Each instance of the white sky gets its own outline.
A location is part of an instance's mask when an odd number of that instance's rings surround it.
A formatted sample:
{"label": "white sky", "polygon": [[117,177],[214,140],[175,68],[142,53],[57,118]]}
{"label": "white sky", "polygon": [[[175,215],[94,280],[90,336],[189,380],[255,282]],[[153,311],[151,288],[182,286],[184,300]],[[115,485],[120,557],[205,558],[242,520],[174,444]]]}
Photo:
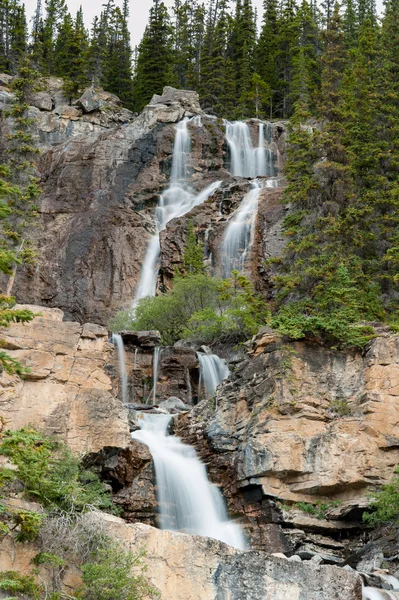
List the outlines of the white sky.
{"label": "white sky", "polygon": [[[136,46],[140,41],[148,20],[149,12],[153,0],[130,0],[130,28],[132,47]],[[66,0],[70,11],[74,15],[82,4],[87,27],[90,27],[94,17],[100,13],[103,2],[90,0]],[[25,3],[28,20],[31,18],[35,10],[37,0],[26,0]],[[262,11],[262,0],[254,0],[254,5],[258,7],[258,11]],[[163,0],[168,7],[173,6],[174,0]],[[121,0],[115,2],[120,5],[122,4]],[[44,0],[41,4],[44,5]]]}

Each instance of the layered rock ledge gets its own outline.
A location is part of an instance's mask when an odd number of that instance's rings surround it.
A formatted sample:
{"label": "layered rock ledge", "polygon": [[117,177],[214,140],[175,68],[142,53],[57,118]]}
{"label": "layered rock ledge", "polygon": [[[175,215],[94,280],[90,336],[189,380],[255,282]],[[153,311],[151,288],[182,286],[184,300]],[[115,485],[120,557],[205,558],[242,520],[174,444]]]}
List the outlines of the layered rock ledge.
{"label": "layered rock ledge", "polygon": [[[119,518],[101,514],[100,516],[112,537],[118,539],[126,548],[135,551],[143,547],[146,551],[147,575],[152,585],[157,589],[162,600],[346,600],[362,600],[361,579],[357,573],[332,566],[320,566],[314,563],[300,563],[254,551],[240,552],[215,540],[173,532],[159,530],[143,524],[127,524]],[[31,562],[38,550],[31,544],[16,544],[11,536],[7,536],[0,544],[0,570],[15,570],[24,573],[31,571]],[[79,577],[70,578],[68,571],[64,574],[64,583],[70,594],[79,583]],[[42,568],[41,576],[46,580],[49,576]]]}
{"label": "layered rock ledge", "polygon": [[127,413],[120,400],[112,394],[112,382],[104,369],[114,348],[108,341],[108,331],[99,325],[89,323],[82,325],[75,322],[64,322],[62,310],[25,305],[37,315],[30,324],[12,324],[9,329],[3,330],[2,335],[5,351],[31,370],[21,378],[3,373],[0,377],[0,412],[6,423],[7,428],[16,429],[30,425],[36,426],[47,433],[57,435],[74,451],[81,454],[99,451],[105,447],[126,448],[130,441]]}

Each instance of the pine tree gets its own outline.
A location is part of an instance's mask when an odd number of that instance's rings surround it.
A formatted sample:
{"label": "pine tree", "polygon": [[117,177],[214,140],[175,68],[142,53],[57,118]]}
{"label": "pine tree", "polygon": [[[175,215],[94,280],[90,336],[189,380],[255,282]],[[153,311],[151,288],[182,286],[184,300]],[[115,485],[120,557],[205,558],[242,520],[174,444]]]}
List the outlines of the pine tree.
{"label": "pine tree", "polygon": [[254,11],[250,0],[237,0],[235,16],[232,27],[229,43],[229,50],[234,68],[236,96],[238,100],[237,104],[236,113],[237,117],[243,118],[253,116],[248,109],[247,99],[252,87],[252,79],[254,72],[254,59],[256,39],[256,27]]}
{"label": "pine tree", "polygon": [[274,102],[275,106],[274,112],[283,118],[288,118],[292,112],[292,84],[294,60],[299,33],[296,15],[297,8],[294,0],[284,0],[281,9],[281,15],[279,21],[279,34],[277,40],[276,67],[277,71],[277,91]]}
{"label": "pine tree", "polygon": [[278,77],[276,61],[277,61],[279,28],[278,7],[277,0],[264,0],[264,12],[261,31],[256,49],[255,68],[256,72],[260,77],[270,88],[270,98],[267,102],[261,109],[270,114],[270,118],[274,115],[275,100],[278,89]]}
{"label": "pine tree", "polygon": [[204,267],[203,260],[204,256],[203,245],[197,238],[193,223],[190,220],[186,236],[185,247],[183,259],[184,269],[186,275],[198,275],[204,273]]}
{"label": "pine tree", "polygon": [[103,86],[108,90],[118,95],[124,104],[129,108],[133,108],[132,91],[132,75],[130,37],[128,26],[128,1],[124,0],[122,12],[119,7],[114,7],[112,2],[109,2],[108,17],[107,46],[105,62],[102,68],[103,75],[102,80]]}
{"label": "pine tree", "polygon": [[42,64],[41,66],[45,73],[49,75],[54,73],[55,47],[56,39],[59,27],[63,21],[67,13],[67,9],[65,0],[45,0],[46,14],[43,25],[42,41],[41,46]]}
{"label": "pine tree", "polygon": [[88,69],[88,46],[89,48],[88,34],[84,26],[83,13],[81,8],[80,8],[74,21],[69,13],[65,15],[62,23],[59,27],[54,50],[54,74],[65,79],[64,90],[67,96],[72,100],[75,95],[76,97],[89,82]]}
{"label": "pine tree", "polygon": [[0,0],[0,70],[10,74],[15,74],[19,63],[26,49],[27,43],[27,29],[24,6],[17,0]]}
{"label": "pine tree", "polygon": [[165,4],[159,0],[155,0],[150,12],[149,21],[138,49],[138,53],[134,78],[134,87],[133,94],[135,110],[140,111],[151,98],[153,94],[158,94],[162,93],[163,87],[174,83],[173,71],[173,59],[172,30],[167,10]]}
{"label": "pine tree", "polygon": [[231,32],[231,18],[228,12],[228,0],[219,0],[217,13],[209,13],[205,38],[205,46],[201,64],[201,81],[200,96],[205,110],[230,118],[234,116],[236,99],[235,92],[234,63],[228,53],[228,42]]}

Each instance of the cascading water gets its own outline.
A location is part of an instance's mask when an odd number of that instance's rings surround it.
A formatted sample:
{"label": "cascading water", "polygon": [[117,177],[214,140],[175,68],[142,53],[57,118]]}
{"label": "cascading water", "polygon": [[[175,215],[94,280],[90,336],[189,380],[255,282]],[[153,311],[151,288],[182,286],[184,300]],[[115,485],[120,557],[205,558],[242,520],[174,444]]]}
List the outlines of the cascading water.
{"label": "cascading water", "polygon": [[213,397],[216,390],[223,380],[229,377],[230,373],[229,369],[225,361],[215,354],[210,355],[198,352],[197,355],[200,365],[200,377],[199,384],[200,394],[203,389],[205,399],[209,399]]}
{"label": "cascading water", "polygon": [[187,124],[192,121],[197,127],[201,125],[199,116],[191,119],[185,118],[177,124],[173,153],[170,184],[166,191],[161,195],[155,213],[155,219],[156,233],[151,237],[142,268],[139,283],[136,290],[133,306],[136,306],[139,300],[147,296],[155,296],[159,270],[160,242],[159,233],[163,231],[171,220],[183,216],[196,206],[206,201],[216,190],[220,186],[221,181],[213,183],[197,194],[187,183],[188,175],[188,162],[191,146],[190,133]]}
{"label": "cascading water", "polygon": [[240,526],[229,520],[220,491],[208,481],[205,467],[198,458],[194,449],[187,445],[183,444],[179,438],[167,435],[168,426],[171,419],[171,415],[149,414],[138,415],[141,429],[132,433],[132,438],[137,440],[147,445],[153,457],[157,484],[159,508],[160,513],[159,517],[161,529],[184,532],[214,538],[240,549],[245,549],[245,541]]}
{"label": "cascading water", "polygon": [[159,345],[154,348],[153,363],[153,386],[152,390],[153,404],[155,404],[156,400],[156,395],[157,387],[159,372],[159,366],[162,349]]}
{"label": "cascading water", "polygon": [[124,344],[122,336],[119,334],[112,334],[112,342],[116,345],[118,354],[119,370],[121,386],[122,400],[123,404],[128,404],[128,380],[126,366],[126,360]]}
{"label": "cascading water", "polygon": [[259,122],[258,147],[254,148],[251,137],[250,129],[247,123],[239,121],[233,122],[225,121],[226,131],[226,137],[229,147],[231,160],[230,171],[233,176],[253,178],[260,176],[274,176],[273,156],[273,152],[265,146],[265,127],[263,123]]}
{"label": "cascading water", "polygon": [[223,277],[229,277],[234,269],[243,273],[247,255],[253,244],[256,217],[260,192],[261,189],[259,184],[256,180],[252,182],[252,188],[249,193],[245,196],[239,208],[233,215],[226,229],[222,244]]}

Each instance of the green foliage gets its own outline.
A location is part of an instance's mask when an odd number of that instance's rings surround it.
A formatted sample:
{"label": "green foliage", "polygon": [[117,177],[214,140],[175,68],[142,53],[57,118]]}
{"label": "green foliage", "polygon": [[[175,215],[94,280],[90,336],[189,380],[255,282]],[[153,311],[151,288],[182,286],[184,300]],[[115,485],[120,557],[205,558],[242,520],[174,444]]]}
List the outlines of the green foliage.
{"label": "green foliage", "polygon": [[15,571],[5,571],[0,573],[0,590],[8,593],[15,598],[30,598],[34,600],[38,600],[41,598],[44,591],[42,587],[36,583],[32,575],[22,575]]}
{"label": "green foliage", "polygon": [[321,520],[326,518],[327,514],[332,508],[337,506],[341,503],[339,500],[335,501],[325,501],[319,500],[314,504],[303,502],[299,502],[295,504],[296,508]]}
{"label": "green foliage", "polygon": [[82,575],[83,585],[78,594],[82,600],[139,600],[144,597],[158,598],[156,591],[149,585],[145,576],[145,567],[143,563],[144,552],[133,553],[127,552],[118,545],[112,542],[105,547],[99,549],[92,560],[82,566]]}
{"label": "green foliage", "polygon": [[[0,444],[0,454],[8,457],[11,462],[17,467],[13,472],[14,478],[20,480],[24,485],[26,498],[39,502],[50,510],[72,511],[77,512],[86,510],[89,505],[105,510],[113,510],[112,502],[99,479],[94,473],[83,469],[77,457],[73,456],[66,446],[32,429],[24,428],[17,431],[6,431],[2,436]],[[27,527],[34,527],[33,518],[29,521],[30,517],[26,516]],[[0,477],[2,472],[4,468],[0,468]]]}
{"label": "green foliage", "polygon": [[243,276],[234,271],[231,278],[226,280],[212,279],[205,275],[190,275],[185,278],[177,277],[173,289],[162,295],[145,298],[141,300],[133,313],[129,311],[118,313],[110,323],[110,328],[114,331],[126,329],[140,330],[155,329],[161,333],[162,343],[170,345],[183,338],[211,344],[217,341],[241,342],[253,335],[265,321],[268,315],[264,302],[254,291],[252,284]]}
{"label": "green foliage", "polygon": [[184,250],[183,261],[185,274],[196,275],[204,272],[203,258],[204,256],[203,245],[197,238],[193,223],[194,222],[190,221],[186,237],[185,252]]}
{"label": "green foliage", "polygon": [[35,539],[39,532],[42,523],[43,517],[42,515],[36,512],[22,510],[12,511],[13,515],[13,520],[16,526],[20,528],[16,539],[20,542],[31,541]]}
{"label": "green foliage", "polygon": [[[363,520],[368,524],[374,526],[383,523],[399,523],[399,476],[395,474],[392,480],[389,484],[383,486],[380,490],[373,494],[373,498],[368,511],[364,513]],[[398,466],[394,472],[399,473]]]}

